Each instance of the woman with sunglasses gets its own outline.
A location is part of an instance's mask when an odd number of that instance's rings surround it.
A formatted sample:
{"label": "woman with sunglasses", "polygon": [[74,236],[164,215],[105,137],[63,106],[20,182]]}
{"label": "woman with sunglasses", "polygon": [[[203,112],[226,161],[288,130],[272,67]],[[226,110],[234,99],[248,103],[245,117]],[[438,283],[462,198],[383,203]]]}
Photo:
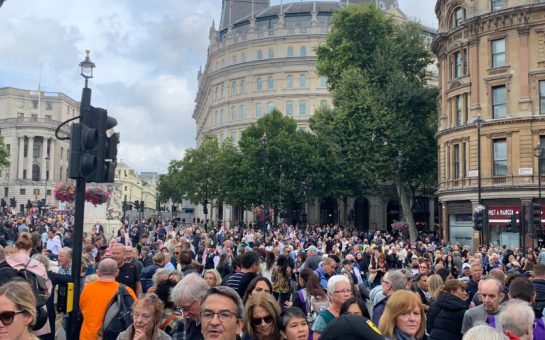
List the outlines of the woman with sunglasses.
{"label": "woman with sunglasses", "polygon": [[116,340],[169,340],[172,338],[166,333],[159,329],[159,324],[162,320],[164,307],[163,303],[156,294],[148,293],[142,298],[134,302],[132,309],[133,324],[125,331],[119,334]]}
{"label": "woman with sunglasses", "polygon": [[280,332],[277,326],[277,320],[281,311],[279,304],[271,294],[263,292],[258,292],[260,293],[253,294],[246,304],[244,312],[244,318],[243,329],[244,335],[243,340],[257,340],[280,339]]}
{"label": "woman with sunglasses", "polygon": [[5,284],[0,287],[0,339],[5,339],[9,340],[16,339],[20,340],[39,339],[32,334],[31,328],[36,320],[36,301],[30,285],[26,282],[22,281],[12,281]]}

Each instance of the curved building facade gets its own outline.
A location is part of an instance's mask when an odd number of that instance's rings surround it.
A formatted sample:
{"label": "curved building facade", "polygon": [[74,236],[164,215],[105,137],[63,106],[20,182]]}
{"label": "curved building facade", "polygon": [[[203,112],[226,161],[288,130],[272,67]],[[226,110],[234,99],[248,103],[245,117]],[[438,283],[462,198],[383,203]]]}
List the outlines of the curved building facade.
{"label": "curved building facade", "polygon": [[[198,72],[198,91],[193,116],[197,126],[197,146],[206,134],[215,134],[221,142],[229,137],[236,143],[244,129],[275,108],[296,121],[300,129],[308,130],[308,120],[319,106],[331,105],[331,96],[327,88],[327,78],[317,75],[315,47],[324,42],[331,28],[332,17],[334,12],[347,5],[347,1],[319,1],[297,2],[270,7],[269,0],[237,1],[224,0],[221,21],[217,30],[212,24],[209,35],[210,42],[205,69]],[[399,212],[395,191],[386,189],[383,198],[371,196],[350,199],[348,210],[353,221],[364,227],[383,228],[389,220],[397,219]],[[344,220],[337,200],[331,199],[303,209],[307,214],[309,223],[330,222]],[[211,210],[212,220],[221,220],[228,222],[254,219],[250,215],[230,206],[221,206]],[[400,20],[408,20],[399,9],[397,0],[350,0],[350,4],[373,3],[380,9]],[[196,214],[203,218],[202,209],[198,206]],[[429,30],[429,41],[436,32]],[[428,211],[427,202],[424,210]]]}
{"label": "curved building facade", "polygon": [[[442,206],[442,223],[445,239],[474,246],[485,243],[499,245],[520,246],[522,241],[520,227],[521,207],[527,207],[539,197],[541,192],[539,170],[545,174],[545,167],[541,167],[536,147],[540,143],[545,146],[545,3],[540,0],[492,0],[486,1],[438,0],[435,9],[439,22],[439,30],[432,47],[439,60],[440,107],[438,121],[437,145],[438,149],[438,196]],[[472,211],[480,203],[488,208],[488,228],[481,233],[472,230]],[[532,239],[524,235],[527,247],[532,243]],[[537,234],[542,234],[542,230],[538,227]]]}

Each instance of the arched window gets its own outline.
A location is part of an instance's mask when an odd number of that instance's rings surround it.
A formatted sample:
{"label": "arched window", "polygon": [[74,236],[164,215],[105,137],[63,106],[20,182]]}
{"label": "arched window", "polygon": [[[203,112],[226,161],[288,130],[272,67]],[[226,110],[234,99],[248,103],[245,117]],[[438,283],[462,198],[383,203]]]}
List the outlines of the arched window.
{"label": "arched window", "polygon": [[263,59],[263,55],[262,50],[258,49],[260,50],[257,50],[256,60],[257,58],[257,60],[261,60]]}
{"label": "arched window", "polygon": [[246,94],[246,82],[247,81],[243,80],[241,82],[241,94],[244,94],[242,95]]}
{"label": "arched window", "polygon": [[237,108],[236,106],[232,106],[231,109],[231,121],[236,121],[238,118],[237,112]]}
{"label": "arched window", "polygon": [[233,96],[237,95],[237,86],[235,81],[234,80],[231,84],[231,95]]}
{"label": "arched window", "polygon": [[263,87],[263,82],[261,78],[259,76],[256,81],[256,90],[258,91],[262,91]]}
{"label": "arched window", "polygon": [[287,50],[287,57],[293,57],[293,47],[289,46]]}
{"label": "arched window", "polygon": [[459,27],[461,24],[464,19],[465,21],[465,10],[461,7],[457,7],[453,12],[452,18],[452,22],[451,27]]}
{"label": "arched window", "polygon": [[306,48],[305,46],[301,46],[300,51],[300,56],[302,57],[306,57]]}

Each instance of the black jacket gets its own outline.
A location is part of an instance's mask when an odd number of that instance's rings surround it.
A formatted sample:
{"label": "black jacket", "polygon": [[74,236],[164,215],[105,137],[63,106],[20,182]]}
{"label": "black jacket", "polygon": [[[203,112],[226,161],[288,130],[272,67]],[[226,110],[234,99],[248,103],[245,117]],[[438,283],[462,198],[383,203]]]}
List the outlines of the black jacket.
{"label": "black jacket", "polygon": [[446,340],[461,340],[463,335],[462,335],[461,331],[464,314],[468,307],[467,302],[449,293],[441,293],[437,298],[437,299],[431,306],[428,313],[427,327],[429,334],[428,340]]}
{"label": "black jacket", "polygon": [[535,312],[537,317],[541,317],[542,315],[542,311],[544,310],[545,306],[545,280],[541,279],[535,279],[533,282],[535,287],[536,293],[536,300],[534,306],[534,310]]}

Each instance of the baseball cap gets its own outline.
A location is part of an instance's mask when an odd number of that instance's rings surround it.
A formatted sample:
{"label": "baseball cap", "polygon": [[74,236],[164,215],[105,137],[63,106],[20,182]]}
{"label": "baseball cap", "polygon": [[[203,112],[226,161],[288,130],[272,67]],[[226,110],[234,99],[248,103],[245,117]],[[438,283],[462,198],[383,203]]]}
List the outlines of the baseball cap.
{"label": "baseball cap", "polygon": [[462,265],[462,269],[470,268],[471,267],[469,263],[465,263]]}

